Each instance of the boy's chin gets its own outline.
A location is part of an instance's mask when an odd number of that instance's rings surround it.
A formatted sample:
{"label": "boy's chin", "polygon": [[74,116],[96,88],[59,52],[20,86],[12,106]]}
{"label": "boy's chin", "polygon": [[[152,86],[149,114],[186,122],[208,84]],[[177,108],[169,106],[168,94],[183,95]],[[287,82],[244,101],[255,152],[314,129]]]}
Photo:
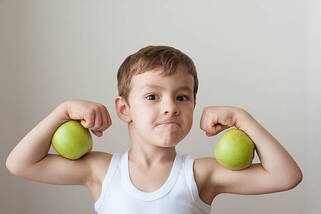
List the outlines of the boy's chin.
{"label": "boy's chin", "polygon": [[158,141],[157,146],[165,148],[169,148],[174,147],[180,142],[178,141],[174,141],[172,142],[159,142]]}

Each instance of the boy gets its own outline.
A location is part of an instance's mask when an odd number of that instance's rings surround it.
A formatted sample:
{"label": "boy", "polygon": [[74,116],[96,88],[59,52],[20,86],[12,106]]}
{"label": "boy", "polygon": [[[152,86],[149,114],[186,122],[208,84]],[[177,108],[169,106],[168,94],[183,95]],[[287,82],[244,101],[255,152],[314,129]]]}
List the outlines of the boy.
{"label": "boy", "polygon": [[122,154],[113,154],[92,151],[75,162],[54,154],[48,154],[51,138],[54,132],[62,123],[71,119],[80,120],[82,125],[92,131],[96,136],[101,137],[103,133],[112,123],[107,109],[102,104],[81,100],[68,100],[62,103],[23,138],[8,156],[6,166],[12,174],[26,179],[53,184],[82,185],[89,189],[94,199],[96,213],[209,213],[213,199],[221,193],[248,194],[262,194],[288,190],[295,187],[302,179],[302,174],[300,169],[292,158],[273,136],[264,129],[249,113],[242,109],[230,106],[210,106],[204,108],[199,127],[209,136],[213,136],[230,127],[234,126],[242,130],[253,140],[261,163],[253,164],[247,169],[236,171],[229,170],[218,164],[215,158],[202,158],[193,160],[190,156],[177,154],[174,147],[188,134],[192,126],[198,83],[197,74],[194,64],[190,58],[179,50],[165,46],[148,46],[127,57],[120,67],[117,75],[119,95],[115,99],[115,107],[119,118],[127,123],[130,137],[131,145],[128,151]]}

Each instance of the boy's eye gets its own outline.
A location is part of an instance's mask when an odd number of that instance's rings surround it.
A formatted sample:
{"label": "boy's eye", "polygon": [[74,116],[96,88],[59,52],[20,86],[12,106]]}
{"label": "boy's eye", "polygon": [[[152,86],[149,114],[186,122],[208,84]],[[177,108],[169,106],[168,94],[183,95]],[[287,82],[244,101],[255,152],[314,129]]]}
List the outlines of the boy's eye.
{"label": "boy's eye", "polygon": [[[184,101],[184,96],[186,101],[187,99],[188,101],[188,97],[184,95],[180,96],[177,97],[179,101]],[[182,98],[183,98],[183,99],[182,100]]]}
{"label": "boy's eye", "polygon": [[149,94],[146,98],[149,100],[155,100],[156,95],[152,94],[150,96]]}

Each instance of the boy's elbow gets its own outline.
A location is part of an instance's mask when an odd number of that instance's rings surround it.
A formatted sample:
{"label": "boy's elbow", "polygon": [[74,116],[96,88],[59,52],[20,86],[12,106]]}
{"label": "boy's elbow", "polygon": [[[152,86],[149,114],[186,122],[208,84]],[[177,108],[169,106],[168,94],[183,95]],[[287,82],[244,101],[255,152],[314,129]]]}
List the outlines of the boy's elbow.
{"label": "boy's elbow", "polygon": [[7,167],[8,171],[13,175],[18,176],[18,171],[13,169],[14,168],[11,168]]}
{"label": "boy's elbow", "polygon": [[17,167],[15,165],[12,161],[11,162],[9,156],[6,161],[6,167],[10,173],[16,176],[19,176],[21,170]]}
{"label": "boy's elbow", "polygon": [[285,186],[285,190],[289,190],[295,188],[298,184],[302,182],[303,178],[303,175],[300,169],[297,173],[289,178],[288,179],[287,184]]}
{"label": "boy's elbow", "polygon": [[303,179],[303,174],[301,170],[299,170],[298,174],[294,182],[294,186],[292,187],[296,187],[299,183],[301,183]]}
{"label": "boy's elbow", "polygon": [[10,162],[7,157],[6,163],[6,167],[11,174],[15,174],[15,171]]}

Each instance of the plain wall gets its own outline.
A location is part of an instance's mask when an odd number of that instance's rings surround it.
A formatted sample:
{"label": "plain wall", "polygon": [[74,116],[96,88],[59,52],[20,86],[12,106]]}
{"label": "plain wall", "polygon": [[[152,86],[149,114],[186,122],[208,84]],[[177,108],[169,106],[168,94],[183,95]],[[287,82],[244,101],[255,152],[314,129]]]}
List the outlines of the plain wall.
{"label": "plain wall", "polygon": [[[200,116],[204,107],[212,105],[230,105],[244,108],[280,142],[294,158],[302,169],[304,177],[302,183],[290,191],[261,195],[243,195],[221,194],[214,200],[212,213],[253,213],[268,214],[272,213],[311,214],[319,213],[321,209],[321,168],[321,143],[320,124],[321,118],[320,17],[320,2],[316,0],[301,1],[297,0],[253,0],[245,1],[227,0],[205,1],[118,1],[34,0],[28,1],[0,0],[0,70],[1,120],[0,209],[3,214],[77,213],[82,214],[95,213],[92,199],[89,191],[82,187],[53,185],[33,182],[11,175],[5,166],[5,161],[9,153],[24,136],[59,104],[68,99],[84,99],[102,103],[108,108],[114,124],[99,138],[93,135],[95,150],[110,152],[123,152],[129,148],[127,125],[118,118],[114,108],[114,99],[117,94],[116,74],[121,63],[127,56],[148,45],[167,45],[176,47],[190,56],[194,61],[198,70],[199,88],[192,130],[177,147],[178,153],[187,153],[195,158],[208,156],[213,158],[215,145],[223,134],[208,138],[199,127]],[[51,147],[50,153],[56,153]]]}

